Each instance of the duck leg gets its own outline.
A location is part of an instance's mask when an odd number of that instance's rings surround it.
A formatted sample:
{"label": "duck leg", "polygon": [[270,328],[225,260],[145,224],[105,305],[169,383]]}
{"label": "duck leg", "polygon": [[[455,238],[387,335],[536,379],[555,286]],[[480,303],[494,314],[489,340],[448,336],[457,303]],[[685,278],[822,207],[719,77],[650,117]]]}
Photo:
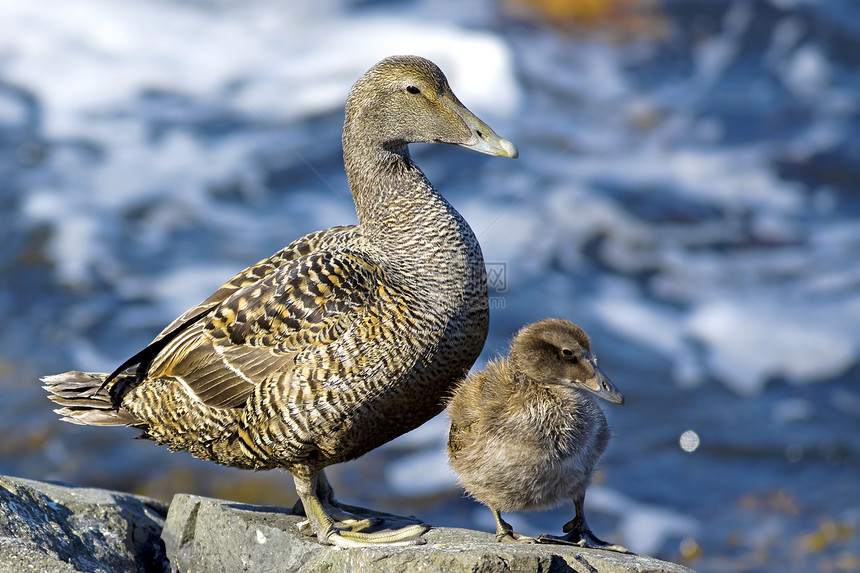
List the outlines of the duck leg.
{"label": "duck leg", "polygon": [[[341,503],[334,496],[334,491],[324,471],[320,470],[312,478],[315,493],[325,511],[334,522],[335,527],[339,529],[348,529],[354,532],[364,531],[383,522],[397,522],[411,524],[422,524],[423,522],[411,516],[403,516]],[[297,525],[304,535],[315,535],[308,519]],[[301,498],[293,506],[292,511],[294,515],[306,515]]]}
{"label": "duck leg", "polygon": [[[399,529],[377,531],[370,533],[362,531],[374,525],[368,522],[359,524],[344,522],[346,528],[338,527],[327,511],[317,494],[317,488],[322,486],[315,472],[308,477],[293,474],[294,480],[301,503],[308,520],[306,524],[299,524],[300,530],[310,528],[320,542],[329,545],[335,545],[342,548],[359,547],[381,544],[400,545],[414,545],[425,543],[421,536],[430,528],[424,523],[414,523]],[[323,475],[323,480],[328,484]]]}
{"label": "duck leg", "polygon": [[501,516],[499,511],[493,508],[490,508],[496,522],[496,539],[498,542],[511,543],[531,543],[539,541],[536,538],[522,535],[514,531],[511,525],[504,521]]}
{"label": "duck leg", "polygon": [[332,517],[336,515],[355,518],[359,517],[363,520],[390,520],[407,522],[412,523],[424,523],[419,520],[411,516],[404,516],[351,505],[343,503],[335,499],[333,489],[322,469],[317,475],[317,493],[324,505],[333,512]]}
{"label": "duck leg", "polygon": [[[355,532],[362,531],[378,523],[379,519],[360,518],[355,514],[345,510],[334,497],[334,492],[323,470],[322,470],[312,476],[312,485],[315,493],[326,513],[334,522],[335,527],[339,529],[348,529]],[[311,536],[315,534],[309,520],[304,520],[298,524],[299,531],[305,535]],[[295,515],[302,515],[307,517],[301,498],[294,505],[291,511]]]}
{"label": "duck leg", "polygon": [[608,543],[596,537],[591,531],[586,521],[584,511],[584,493],[573,500],[575,511],[575,517],[563,526],[563,530],[565,535],[558,537],[546,534],[541,535],[537,539],[538,543],[560,544],[575,545],[582,547],[604,549],[625,553],[629,553],[629,550],[622,546]]}

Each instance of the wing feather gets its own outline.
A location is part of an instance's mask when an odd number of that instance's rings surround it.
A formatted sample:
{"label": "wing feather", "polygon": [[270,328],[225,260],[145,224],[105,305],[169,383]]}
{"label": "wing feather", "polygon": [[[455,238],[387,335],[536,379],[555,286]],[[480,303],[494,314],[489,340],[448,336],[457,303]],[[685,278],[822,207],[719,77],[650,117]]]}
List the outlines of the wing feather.
{"label": "wing feather", "polygon": [[295,367],[294,357],[309,345],[327,345],[337,339],[361,314],[366,305],[370,304],[380,278],[374,265],[354,253],[322,251],[294,259],[260,280],[237,289],[210,312],[206,318],[177,335],[154,360],[148,373],[150,377],[180,379],[202,401],[211,407],[240,407],[255,387],[271,376],[288,372]]}
{"label": "wing feather", "polygon": [[[360,228],[353,226],[340,226],[309,234],[295,241],[277,253],[243,270],[224,284],[209,297],[170,323],[150,344],[121,365],[106,380],[103,387],[123,373],[134,374],[117,380],[111,390],[112,401],[117,405],[126,393],[138,385],[153,372],[152,364],[158,358],[160,362],[175,362],[178,357],[187,357],[185,371],[196,371],[202,396],[212,400],[214,405],[221,407],[232,407],[243,402],[252,388],[252,383],[244,380],[229,368],[229,361],[217,362],[195,350],[200,346],[206,346],[201,338],[201,327],[209,323],[214,312],[238,292],[264,282],[301,258],[326,249],[336,249],[352,242],[360,235]],[[237,325],[232,335],[237,344],[243,344],[242,326]],[[272,366],[263,356],[253,361],[259,370]],[[266,340],[256,340],[259,345],[266,346]]]}
{"label": "wing feather", "polygon": [[219,288],[209,297],[177,318],[166,327],[162,331],[154,340],[155,341],[167,336],[187,321],[216,307],[238,290],[242,288],[256,283],[271,275],[275,270],[297,258],[308,255],[315,251],[350,240],[361,232],[358,227],[350,225],[334,227],[307,235],[297,240],[278,252],[241,271]]}

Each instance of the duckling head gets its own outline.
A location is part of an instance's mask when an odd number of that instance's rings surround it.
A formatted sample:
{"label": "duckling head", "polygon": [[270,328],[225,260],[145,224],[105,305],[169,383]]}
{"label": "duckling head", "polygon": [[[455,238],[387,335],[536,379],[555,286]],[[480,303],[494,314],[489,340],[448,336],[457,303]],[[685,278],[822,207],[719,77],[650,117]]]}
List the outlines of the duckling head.
{"label": "duckling head", "polygon": [[452,144],[468,148],[485,154],[515,158],[519,153],[512,143],[500,137],[461,103],[451,89],[442,71],[431,61],[415,56],[393,56],[380,61],[354,84],[347,99],[344,133],[345,144],[348,137],[361,137],[365,145],[377,146],[404,153],[408,143],[419,142]]}
{"label": "duckling head", "polygon": [[534,381],[550,385],[561,385],[584,389],[612,403],[624,404],[623,396],[609,379],[597,366],[596,359],[591,352],[589,337],[581,328],[569,321],[561,319],[548,319],[530,325],[522,329],[513,340],[510,352],[510,357],[515,369]]}

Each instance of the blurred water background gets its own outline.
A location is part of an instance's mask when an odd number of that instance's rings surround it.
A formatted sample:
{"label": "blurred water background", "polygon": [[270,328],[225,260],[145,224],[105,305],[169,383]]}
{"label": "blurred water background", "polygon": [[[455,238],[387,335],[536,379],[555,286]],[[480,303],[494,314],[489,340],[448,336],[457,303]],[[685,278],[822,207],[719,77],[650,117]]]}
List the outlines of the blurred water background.
{"label": "blurred water background", "polygon": [[[37,376],[72,369],[109,371],[151,339],[163,326],[238,271],[309,231],[356,221],[342,168],[339,139],[347,88],[374,62],[393,53],[418,53],[439,63],[462,101],[521,151],[518,161],[489,158],[455,148],[413,145],[413,154],[435,185],[473,225],[493,274],[491,332],[478,368],[524,323],[550,316],[569,317],[590,331],[603,368],[626,395],[626,407],[604,407],[616,434],[586,502],[595,533],[638,551],[686,563],[701,571],[860,571],[860,4],[852,0],[649,1],[454,0],[320,0],[316,2],[108,0],[1,0],[0,5],[0,353],[0,473],[135,491],[165,499],[180,491],[264,504],[291,504],[295,495],[288,475],[223,469],[133,438],[132,430],[77,427],[57,421]],[[443,417],[357,461],[329,470],[340,498],[352,503],[417,515],[433,524],[493,529],[490,512],[462,495],[445,463]],[[522,533],[558,532],[573,508],[508,516]]]}

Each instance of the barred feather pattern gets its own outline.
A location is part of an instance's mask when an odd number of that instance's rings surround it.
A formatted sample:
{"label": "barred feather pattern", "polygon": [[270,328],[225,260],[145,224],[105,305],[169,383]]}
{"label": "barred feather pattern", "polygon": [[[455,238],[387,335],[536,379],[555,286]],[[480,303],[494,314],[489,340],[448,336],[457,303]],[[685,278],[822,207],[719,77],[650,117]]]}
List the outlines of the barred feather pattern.
{"label": "barred feather pattern", "polygon": [[308,476],[330,464],[352,459],[421,424],[444,409],[444,397],[475,361],[487,335],[488,317],[486,277],[480,246],[465,220],[437,193],[411,159],[405,146],[393,149],[370,148],[349,144],[349,125],[344,126],[345,160],[360,225],[338,227],[310,234],[235,276],[208,298],[169,325],[98,393],[106,375],[68,373],[43,379],[66,421],[98,425],[126,424],[141,429],[143,435],[169,447],[218,463],[247,469],[286,468],[297,476]]}

